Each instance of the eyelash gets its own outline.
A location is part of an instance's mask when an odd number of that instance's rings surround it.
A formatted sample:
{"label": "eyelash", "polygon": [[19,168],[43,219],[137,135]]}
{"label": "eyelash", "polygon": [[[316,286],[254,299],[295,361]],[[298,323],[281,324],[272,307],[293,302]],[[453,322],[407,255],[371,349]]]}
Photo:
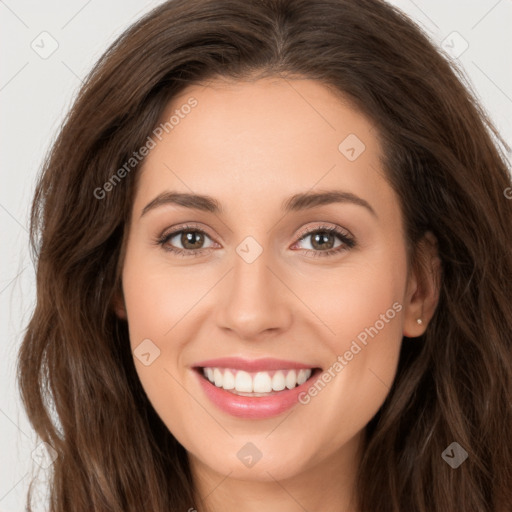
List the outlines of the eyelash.
{"label": "eyelash", "polygon": [[[308,256],[311,252],[313,257],[322,257],[331,256],[353,248],[356,244],[355,239],[343,231],[338,228],[330,226],[318,226],[313,229],[309,229],[301,233],[296,243],[304,240],[307,236],[318,233],[328,233],[337,235],[341,241],[342,245],[325,251],[313,250],[305,250]],[[211,238],[205,231],[194,225],[185,225],[169,233],[165,233],[156,239],[155,243],[160,246],[166,251],[173,253],[178,256],[183,257],[195,257],[203,255],[205,252],[213,250],[211,248],[205,248],[196,250],[188,249],[181,249],[166,245],[173,237],[184,232],[197,232]]]}

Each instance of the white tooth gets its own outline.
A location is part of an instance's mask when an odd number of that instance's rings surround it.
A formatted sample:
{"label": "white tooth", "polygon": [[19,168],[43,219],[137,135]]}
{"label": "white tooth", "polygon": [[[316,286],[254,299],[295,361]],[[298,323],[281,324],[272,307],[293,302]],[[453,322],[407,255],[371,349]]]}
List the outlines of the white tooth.
{"label": "white tooth", "polygon": [[223,375],[221,371],[217,368],[215,368],[213,372],[214,376],[214,380],[215,386],[220,387],[222,387],[223,383]]}
{"label": "white tooth", "polygon": [[285,379],[284,375],[282,371],[277,371],[274,375],[272,379],[272,389],[275,391],[280,391],[284,389],[285,387]]}
{"label": "white tooth", "polygon": [[311,371],[310,369],[304,370],[306,369],[301,369],[298,374],[297,379],[298,384],[300,385],[304,383],[311,375]]}
{"label": "white tooth", "polygon": [[206,371],[206,375],[208,379],[212,382],[214,382],[214,372],[212,368],[209,367],[205,369]]}
{"label": "white tooth", "polygon": [[286,386],[288,389],[292,389],[296,387],[297,379],[296,373],[295,370],[289,370],[286,376],[285,383],[286,381]]}
{"label": "white tooth", "polygon": [[255,376],[253,382],[253,391],[257,393],[264,393],[272,391],[272,380],[267,372],[258,372]]}
{"label": "white tooth", "polygon": [[234,389],[235,387],[235,378],[233,374],[230,370],[225,370],[223,378],[223,388],[227,390]]}
{"label": "white tooth", "polygon": [[236,375],[235,382],[235,389],[240,392],[253,392],[253,384],[252,379],[249,373],[245,372],[246,371],[239,370]]}

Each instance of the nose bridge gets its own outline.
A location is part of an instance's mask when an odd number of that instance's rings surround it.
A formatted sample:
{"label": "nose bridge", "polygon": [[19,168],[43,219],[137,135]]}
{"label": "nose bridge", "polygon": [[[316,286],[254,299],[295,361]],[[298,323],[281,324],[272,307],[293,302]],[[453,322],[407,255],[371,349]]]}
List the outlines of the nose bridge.
{"label": "nose bridge", "polygon": [[276,266],[270,250],[258,242],[252,237],[247,237],[236,247],[233,259],[233,269],[223,288],[223,298],[219,303],[219,327],[228,328],[237,332],[240,337],[251,338],[265,331],[285,328],[291,317],[291,313],[287,303],[286,288],[274,274],[271,268]]}
{"label": "nose bridge", "polygon": [[264,251],[262,246],[257,247],[249,240],[241,243],[236,249],[236,255],[233,263],[234,267],[233,272],[233,290],[239,297],[239,299],[252,297],[257,298],[258,294],[268,295],[269,287],[272,285],[269,283],[271,274],[269,267],[271,256],[268,247]]}

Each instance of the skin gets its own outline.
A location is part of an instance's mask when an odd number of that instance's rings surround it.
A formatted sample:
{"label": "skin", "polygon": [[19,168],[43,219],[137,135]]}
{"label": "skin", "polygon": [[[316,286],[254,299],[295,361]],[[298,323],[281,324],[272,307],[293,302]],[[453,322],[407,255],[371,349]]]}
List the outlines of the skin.
{"label": "skin", "polygon": [[[386,180],[380,160],[382,153],[375,125],[330,90],[316,81],[273,78],[236,83],[219,80],[188,87],[167,106],[163,121],[192,96],[199,104],[160,140],[145,159],[136,190],[122,273],[123,295],[116,303],[117,314],[128,320],[132,350],[148,338],[160,349],[160,355],[147,367],[134,358],[140,380],[155,410],[187,451],[198,490],[196,509],[216,511],[357,511],[353,500],[354,480],[361,454],[363,429],[384,402],[395,376],[402,338],[422,335],[437,305],[438,260],[431,235],[418,247],[429,269],[422,274],[408,266],[399,199]],[[284,358],[327,369],[350,348],[352,341],[367,327],[371,326],[397,302],[403,307],[307,405],[299,405],[275,418],[254,420],[235,418],[223,412],[206,398],[191,367],[201,360],[224,356]],[[280,203],[295,193],[334,189],[349,191],[370,203],[376,215],[358,204],[336,203],[284,215]],[[202,247],[213,247],[201,256],[179,257],[154,242],[163,233],[193,222],[207,233]],[[332,256],[314,257],[312,253],[326,250],[313,244],[312,234],[300,242],[300,230],[323,225],[338,227],[354,236],[357,245]],[[145,206],[161,193],[168,190],[209,195],[222,203],[221,215],[166,203],[140,216]],[[349,134],[355,134],[367,148],[352,162],[337,147]],[[264,249],[261,255],[249,265],[235,249],[249,235]],[[258,447],[263,457],[249,469],[238,459],[237,452],[249,441]],[[172,245],[184,249],[179,236],[173,237]],[[328,235],[330,242],[341,245],[336,235]]]}

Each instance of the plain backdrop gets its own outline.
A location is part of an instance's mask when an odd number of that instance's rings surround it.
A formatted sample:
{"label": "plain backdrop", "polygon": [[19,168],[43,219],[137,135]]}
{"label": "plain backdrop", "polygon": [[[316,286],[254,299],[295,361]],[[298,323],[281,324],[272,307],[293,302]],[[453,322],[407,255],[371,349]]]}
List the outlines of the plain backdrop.
{"label": "plain backdrop", "polygon": [[[21,512],[24,508],[26,490],[36,466],[38,442],[21,407],[15,380],[16,356],[24,329],[30,317],[35,298],[34,269],[28,248],[28,214],[36,176],[66,112],[70,107],[82,80],[95,62],[120,33],[143,14],[162,2],[126,0],[74,0],[70,1],[0,0],[1,46],[0,73],[1,138],[0,223],[0,390],[0,512]],[[471,88],[510,145],[512,131],[512,76],[510,63],[512,0],[392,0],[395,4],[422,26],[438,46],[444,49],[463,69]],[[40,510],[44,510],[45,476],[49,469],[40,471]]]}

